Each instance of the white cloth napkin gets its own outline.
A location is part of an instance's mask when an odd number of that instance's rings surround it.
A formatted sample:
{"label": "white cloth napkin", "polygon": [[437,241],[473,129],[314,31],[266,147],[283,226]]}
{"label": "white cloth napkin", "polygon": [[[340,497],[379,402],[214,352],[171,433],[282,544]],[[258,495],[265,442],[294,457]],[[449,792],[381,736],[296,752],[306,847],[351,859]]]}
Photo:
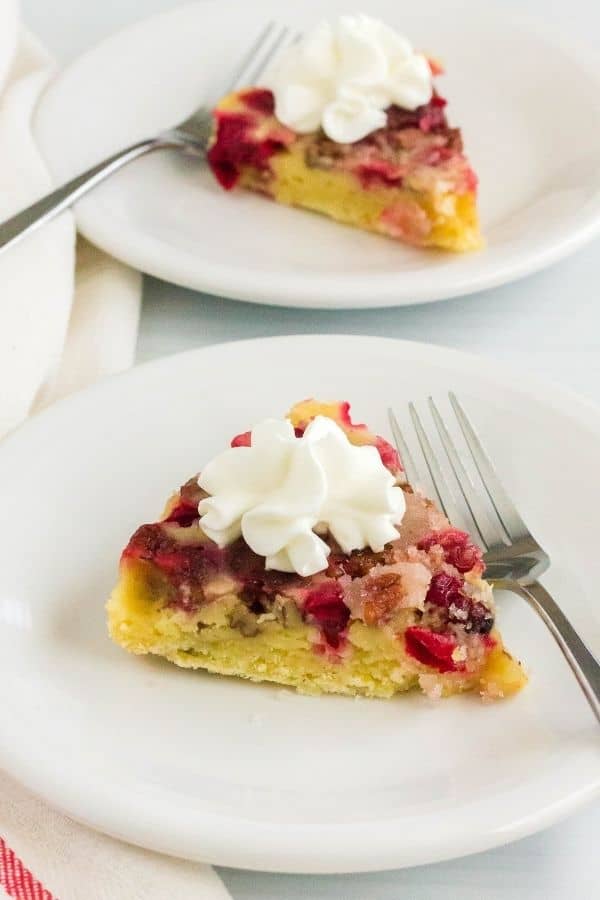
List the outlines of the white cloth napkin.
{"label": "white cloth napkin", "polygon": [[[31,411],[101,376],[130,367],[134,357],[141,293],[141,276],[76,236],[72,214],[67,213],[0,256],[0,437],[19,424]],[[230,896],[212,868],[165,857],[136,848],[96,833],[55,812],[0,772],[0,900],[176,900],[230,900]],[[36,40],[20,29],[16,0],[0,0],[0,222],[53,187],[35,145],[30,126],[33,108],[54,66]]]}
{"label": "white cloth napkin", "polygon": [[[12,893],[0,884],[0,900],[5,900],[5,895],[14,900],[232,900],[230,895],[217,875],[210,867],[168,857],[125,844],[84,827],[55,812],[4,776],[0,776],[0,836],[31,874],[31,880],[40,882],[47,892]],[[21,882],[27,886],[28,878],[22,873]],[[2,874],[2,855],[0,846],[0,879]]]}
{"label": "white cloth napkin", "polygon": [[[141,290],[141,275],[80,240],[76,243],[74,220],[68,212],[0,255],[0,436],[19,424],[33,409],[100,376],[125,369],[133,363],[138,324]],[[51,60],[32,36],[19,31],[15,0],[0,0],[0,220],[5,219],[52,188],[51,180],[35,145],[30,127],[32,110],[53,69]]]}

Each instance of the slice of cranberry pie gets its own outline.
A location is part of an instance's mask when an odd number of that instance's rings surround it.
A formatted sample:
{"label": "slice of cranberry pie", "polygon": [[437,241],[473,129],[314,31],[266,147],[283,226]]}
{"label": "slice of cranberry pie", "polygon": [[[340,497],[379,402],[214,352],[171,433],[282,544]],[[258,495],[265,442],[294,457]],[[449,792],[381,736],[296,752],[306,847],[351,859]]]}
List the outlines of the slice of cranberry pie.
{"label": "slice of cranberry pie", "polygon": [[351,421],[348,404],[305,401],[294,406],[283,423],[271,420],[233,439],[231,448],[209,463],[200,477],[189,480],[169,501],[161,521],[139,527],[122,553],[119,582],[108,603],[109,630],[114,641],[135,654],[157,654],[181,666],[291,686],[305,693],[332,693],[385,697],[417,687],[433,698],[473,689],[486,698],[501,698],[517,692],[527,681],[521,665],[508,654],[496,627],[491,587],[484,581],[481,553],[465,533],[454,528],[432,502],[408,486],[397,454],[387,441]]}
{"label": "slice of cranberry pie", "polygon": [[446,102],[433,86],[433,76],[441,73],[440,65],[414,52],[406,40],[384,25],[365,16],[343,16],[334,26],[325,22],[285,53],[261,85],[226,96],[215,109],[215,130],[207,159],[219,183],[228,191],[237,185],[266,195],[278,202],[326,214],[336,220],[416,246],[465,251],[482,246],[477,213],[477,178],[464,152],[461,131],[447,123]]}

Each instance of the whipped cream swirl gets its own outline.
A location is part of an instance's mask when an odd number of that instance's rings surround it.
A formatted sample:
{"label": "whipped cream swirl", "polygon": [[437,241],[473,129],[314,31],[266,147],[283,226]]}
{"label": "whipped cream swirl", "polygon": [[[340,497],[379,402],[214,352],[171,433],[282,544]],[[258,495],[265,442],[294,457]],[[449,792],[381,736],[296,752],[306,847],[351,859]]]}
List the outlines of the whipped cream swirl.
{"label": "whipped cream swirl", "polygon": [[412,111],[432,98],[432,74],[426,57],[415,52],[407,40],[382,22],[365,15],[341,16],[334,24],[323,22],[303,38],[280,55],[262,80],[262,84],[273,92],[275,99],[275,114],[282,123],[300,133],[308,133],[321,127],[330,139],[339,143],[353,143],[386,124],[386,110],[392,103]]}
{"label": "whipped cream swirl", "polygon": [[268,420],[253,428],[250,446],[227,449],[207,464],[199,479],[200,486],[211,495],[199,503],[202,530],[222,548],[241,536],[255,553],[266,558],[266,568],[309,576],[326,568],[330,548],[319,535],[330,532],[345,553],[368,546],[376,552],[398,537],[397,525],[405,513],[404,494],[382,462],[375,446],[353,446],[336,422],[318,415],[298,439],[289,420]]}

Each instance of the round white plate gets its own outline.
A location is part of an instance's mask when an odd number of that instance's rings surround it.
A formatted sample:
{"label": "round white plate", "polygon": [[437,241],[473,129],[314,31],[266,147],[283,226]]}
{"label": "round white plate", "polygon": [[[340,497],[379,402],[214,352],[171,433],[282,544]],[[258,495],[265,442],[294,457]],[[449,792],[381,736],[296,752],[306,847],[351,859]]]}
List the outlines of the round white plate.
{"label": "round white plate", "polygon": [[138,523],[154,520],[171,490],[190,476],[236,432],[265,417],[282,414],[295,400],[310,395],[352,399],[355,415],[386,434],[385,408],[391,401],[402,414],[407,401],[455,388],[476,420],[526,518],[555,559],[547,583],[593,645],[600,649],[598,624],[593,615],[600,575],[596,520],[600,499],[597,462],[600,451],[600,412],[567,394],[500,375],[485,360],[432,346],[372,338],[319,336],[278,338],[217,346],[154,362],[78,394],[31,420],[0,446],[2,578],[0,592],[0,658],[5,676],[0,680],[0,765],[56,807],[96,828],[150,848],[225,865],[285,871],[324,872],[397,868],[481,850],[542,828],[597,794],[600,787],[600,745],[597,725],[564,661],[541,624],[519,599],[500,596],[499,622],[509,646],[531,667],[531,683],[516,699],[487,706],[471,695],[435,704],[418,694],[387,701],[305,696],[270,686],[182,670],[160,660],[130,656],[108,640],[103,605],[114,582],[119,553]]}
{"label": "round white plate", "polygon": [[[418,303],[464,294],[508,281],[543,267],[571,252],[597,232],[600,219],[600,66],[558,40],[477,0],[398,2],[394,0],[371,0],[368,9],[409,35],[415,45],[443,59],[449,73],[440,80],[441,92],[449,98],[449,119],[463,128],[466,147],[481,180],[481,214],[488,245],[484,251],[463,255],[419,251],[336,224],[314,214],[280,207],[251,194],[223,192],[202,163],[167,152],[134,163],[76,206],[81,232],[111,254],[153,275],[218,295],[279,305],[319,307],[369,307]],[[141,23],[109,39],[64,70],[44,94],[35,119],[35,134],[54,177],[59,183],[125,145],[177,122],[210,95],[210,85],[230,70],[265,20],[282,17],[295,28],[307,29],[325,14],[347,11],[347,0],[308,0],[283,7],[277,0],[253,0],[252,4],[214,0],[192,4]]]}

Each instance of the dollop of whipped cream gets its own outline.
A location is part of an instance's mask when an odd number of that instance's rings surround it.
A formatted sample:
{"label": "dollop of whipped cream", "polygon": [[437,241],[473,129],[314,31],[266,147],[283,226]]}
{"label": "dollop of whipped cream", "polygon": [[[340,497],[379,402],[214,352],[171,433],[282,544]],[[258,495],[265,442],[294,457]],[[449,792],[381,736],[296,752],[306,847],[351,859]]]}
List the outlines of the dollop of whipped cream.
{"label": "dollop of whipped cream", "polygon": [[319,535],[330,532],[345,553],[370,546],[376,552],[398,537],[397,526],[405,513],[404,492],[395,485],[395,478],[383,464],[376,447],[352,445],[343,430],[330,419],[318,415],[298,438],[289,420],[267,420],[252,429],[251,446],[228,448],[207,464],[199,478],[199,485],[211,495],[199,503],[202,530],[222,548],[241,536],[255,553],[265,557],[267,568],[309,576],[326,568],[330,547]]}
{"label": "dollop of whipped cream", "polygon": [[263,85],[273,92],[275,99],[275,114],[282,123],[300,133],[308,133],[321,127],[330,139],[339,143],[353,143],[386,124],[386,109],[393,103],[411,111],[430,101],[433,91],[431,69],[425,56],[414,52],[410,43],[402,36],[379,20],[360,14],[342,16],[333,24],[324,21],[299,41],[280,54],[262,80]]}

